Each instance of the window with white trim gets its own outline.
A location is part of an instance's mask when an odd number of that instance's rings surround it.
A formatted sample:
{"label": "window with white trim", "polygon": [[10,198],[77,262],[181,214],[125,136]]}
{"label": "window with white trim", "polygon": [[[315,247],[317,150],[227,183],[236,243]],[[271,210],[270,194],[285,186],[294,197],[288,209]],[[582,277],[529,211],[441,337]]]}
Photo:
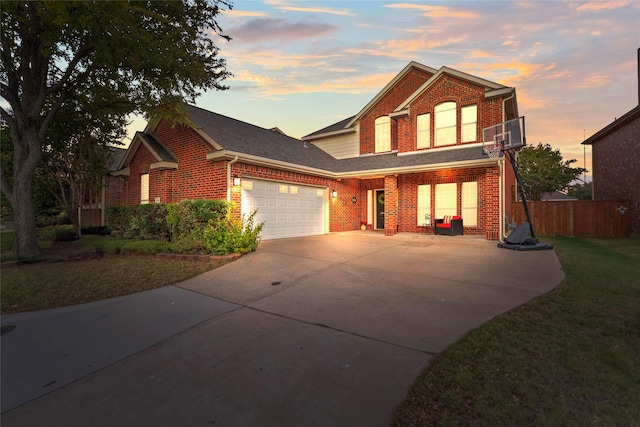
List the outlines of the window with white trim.
{"label": "window with white trim", "polygon": [[391,151],[391,122],[389,116],[380,116],[375,121],[375,152],[386,152]]}
{"label": "window with white trim", "polygon": [[140,204],[148,204],[149,202],[149,175],[150,174],[146,173],[140,175],[141,200]]}
{"label": "window with white trim", "polygon": [[462,182],[462,216],[465,226],[477,226],[478,207],[477,186],[477,181],[471,182]]}
{"label": "window with white trim", "polygon": [[427,219],[426,215],[429,215],[429,224],[433,224],[434,220],[430,217],[431,207],[431,185],[418,185],[417,192],[417,225],[423,226],[427,223]]}
{"label": "window with white trim", "polygon": [[445,215],[449,215],[453,216],[457,215],[457,183],[448,183],[446,184],[437,184],[435,190],[435,213],[436,219],[442,219]]}
{"label": "window with white trim", "polygon": [[419,115],[417,117],[417,149],[426,148],[430,148],[430,136],[431,132],[430,123],[430,119],[431,113]]}
{"label": "window with white trim", "polygon": [[462,142],[473,142],[477,140],[477,105],[470,105],[461,108],[461,132]]}
{"label": "window with white trim", "polygon": [[456,144],[457,138],[456,109],[456,102],[445,102],[436,106],[434,110],[435,112],[435,146],[452,145]]}

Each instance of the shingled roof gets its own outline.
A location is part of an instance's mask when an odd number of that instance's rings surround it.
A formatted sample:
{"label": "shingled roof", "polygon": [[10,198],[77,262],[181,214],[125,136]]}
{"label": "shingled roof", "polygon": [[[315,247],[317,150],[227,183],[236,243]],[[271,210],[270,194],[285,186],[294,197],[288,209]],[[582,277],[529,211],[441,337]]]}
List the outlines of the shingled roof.
{"label": "shingled roof", "polygon": [[196,126],[210,138],[221,148],[218,152],[227,152],[237,155],[248,155],[254,157],[330,171],[334,166],[336,159],[324,151],[313,145],[280,133],[186,104],[185,109],[188,116]]}
{"label": "shingled roof", "polygon": [[[410,153],[399,153],[395,152],[363,155],[353,158],[337,159],[313,144],[267,129],[190,105],[185,105],[185,111],[193,126],[210,144],[212,149],[207,155],[207,159],[232,159],[236,157],[243,162],[333,178],[374,176],[389,173],[403,173],[436,169],[444,167],[450,168],[495,163],[495,159],[489,159],[483,155],[481,147],[475,145],[450,148],[423,150]],[[151,166],[155,168],[177,168],[180,160],[156,137],[151,132],[152,127],[148,127],[146,132],[137,132],[130,147],[122,157],[115,175],[128,174],[129,162],[140,144],[144,144],[158,161]]]}
{"label": "shingled roof", "polygon": [[476,164],[488,159],[483,155],[481,147],[477,146],[449,149],[426,150],[409,154],[388,153],[362,156],[338,160],[314,145],[276,132],[199,108],[188,105],[184,107],[188,116],[202,133],[208,136],[219,149],[215,149],[209,154],[212,158],[238,156],[243,161],[267,164],[271,161],[277,162],[276,167],[299,166],[316,170],[331,176],[359,176],[363,174],[376,174],[395,171],[426,170],[447,164],[458,163],[461,167],[470,162]]}

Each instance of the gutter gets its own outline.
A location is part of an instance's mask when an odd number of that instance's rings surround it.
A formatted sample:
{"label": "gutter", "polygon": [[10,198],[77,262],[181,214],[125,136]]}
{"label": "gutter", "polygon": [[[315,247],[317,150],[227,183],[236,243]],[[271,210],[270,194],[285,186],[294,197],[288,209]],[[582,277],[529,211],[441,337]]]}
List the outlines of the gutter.
{"label": "gutter", "polygon": [[240,158],[248,163],[267,167],[284,169],[289,171],[331,178],[336,178],[336,174],[332,172],[324,170],[302,166],[286,162],[266,159],[262,157],[225,150],[223,151],[211,152],[206,155],[206,160],[223,160],[231,158],[233,159],[230,164],[235,163]]}
{"label": "gutter", "polygon": [[442,168],[457,169],[471,167],[495,165],[498,160],[487,158],[455,162],[437,163],[426,165],[422,164],[402,167],[396,167],[377,169],[364,169],[355,171],[337,172],[312,168],[274,160],[268,161],[264,158],[230,151],[222,151],[207,154],[207,160],[217,160],[232,159],[228,165],[228,179],[230,179],[230,165],[236,162],[240,159],[244,162],[261,166],[284,169],[289,171],[308,174],[325,178],[333,179],[348,178],[364,178],[384,176],[390,174],[420,172],[442,169]]}

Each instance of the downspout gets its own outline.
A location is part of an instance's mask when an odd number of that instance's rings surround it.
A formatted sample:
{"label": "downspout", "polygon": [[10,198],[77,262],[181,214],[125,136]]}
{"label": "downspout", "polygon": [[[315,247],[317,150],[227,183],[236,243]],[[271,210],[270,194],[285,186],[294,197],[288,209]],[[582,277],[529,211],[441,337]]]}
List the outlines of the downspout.
{"label": "downspout", "polygon": [[236,155],[234,159],[228,162],[227,167],[227,201],[231,203],[231,189],[232,185],[231,176],[231,169],[232,165],[238,161],[239,157]]}
{"label": "downspout", "polygon": [[[499,170],[499,229],[498,233],[499,237],[499,241],[502,242],[503,240],[505,225],[504,223],[505,219],[505,209],[504,192],[506,176],[506,170],[503,156],[499,160],[498,164]],[[512,94],[508,97],[503,99],[502,106],[502,115],[503,123],[507,121],[506,114],[506,102],[514,98],[515,96],[515,91],[512,91]]]}

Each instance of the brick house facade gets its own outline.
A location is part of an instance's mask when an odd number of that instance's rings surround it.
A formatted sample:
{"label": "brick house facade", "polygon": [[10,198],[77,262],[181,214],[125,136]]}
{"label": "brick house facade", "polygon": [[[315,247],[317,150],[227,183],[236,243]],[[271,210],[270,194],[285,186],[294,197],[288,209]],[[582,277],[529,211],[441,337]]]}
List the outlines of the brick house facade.
{"label": "brick house facade", "polygon": [[[149,123],[145,131],[137,133],[117,170],[110,179],[114,190],[106,199],[108,205],[126,205],[151,202],[167,203],[196,198],[226,199],[234,202],[238,214],[258,210],[258,220],[266,221],[264,238],[289,237],[359,229],[364,222],[368,229],[381,230],[388,236],[400,232],[434,232],[426,223],[447,214],[463,216],[465,234],[484,235],[488,240],[502,237],[504,215],[510,213],[515,176],[502,157],[490,158],[482,153],[482,129],[519,116],[514,89],[445,67],[437,70],[412,61],[357,114],[297,140],[274,130],[268,130],[191,106],[184,106],[192,125],[177,125],[161,120]],[[235,178],[242,182],[234,186]]]}
{"label": "brick house facade", "polygon": [[632,234],[640,234],[640,194],[638,190],[640,183],[640,104],[624,115],[605,127],[582,143],[592,147],[593,200],[630,200],[632,217],[631,230]]}

